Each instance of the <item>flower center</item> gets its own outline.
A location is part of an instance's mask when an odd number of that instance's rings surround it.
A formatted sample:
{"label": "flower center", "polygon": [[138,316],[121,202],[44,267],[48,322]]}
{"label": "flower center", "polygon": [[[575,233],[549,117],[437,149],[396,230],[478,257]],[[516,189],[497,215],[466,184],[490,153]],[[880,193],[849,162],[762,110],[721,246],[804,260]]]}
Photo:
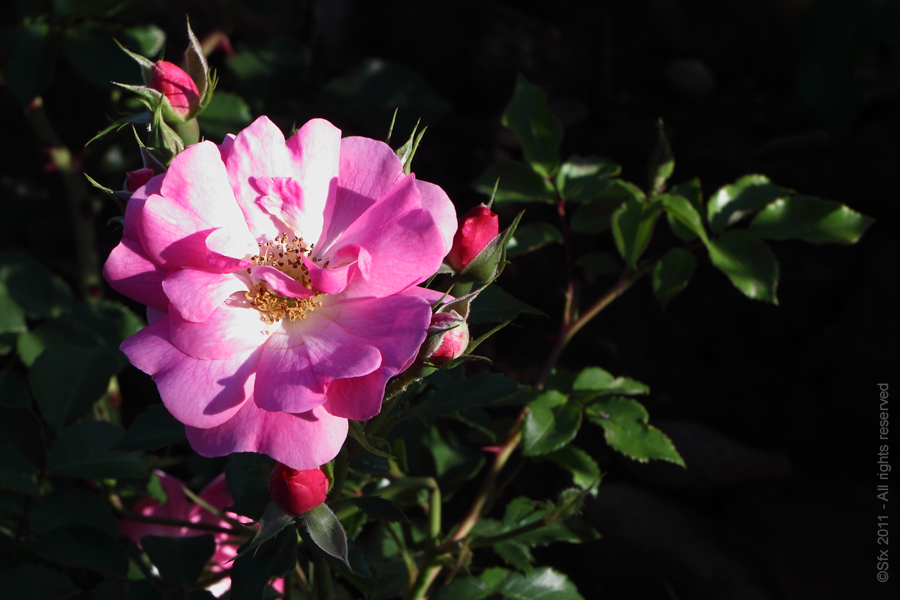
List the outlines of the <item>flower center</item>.
{"label": "flower center", "polygon": [[[308,269],[302,259],[311,252],[313,245],[307,245],[302,238],[284,233],[273,241],[258,244],[260,252],[249,259],[255,266],[269,266],[277,269],[300,283],[309,290],[313,290]],[[260,319],[269,326],[286,318],[292,322],[298,319],[306,319],[306,314],[323,305],[322,301],[317,299],[324,293],[315,290],[315,296],[300,299],[283,296],[270,289],[265,281],[261,281],[243,295],[261,314]],[[247,272],[252,272],[248,267]]]}

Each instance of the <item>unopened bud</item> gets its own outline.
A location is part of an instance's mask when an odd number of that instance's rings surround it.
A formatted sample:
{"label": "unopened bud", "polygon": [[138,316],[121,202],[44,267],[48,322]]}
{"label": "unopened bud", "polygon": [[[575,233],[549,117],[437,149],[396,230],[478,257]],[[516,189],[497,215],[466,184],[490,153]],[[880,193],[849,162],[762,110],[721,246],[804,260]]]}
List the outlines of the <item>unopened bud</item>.
{"label": "unopened bud", "polygon": [[126,172],[125,190],[129,192],[134,192],[139,188],[147,183],[155,174],[153,170],[145,167],[134,171]]}
{"label": "unopened bud", "polygon": [[184,121],[190,118],[199,106],[200,97],[197,85],[187,73],[175,64],[167,61],[159,61],[153,64],[148,87],[162,93],[171,109],[172,114],[176,120]]}
{"label": "unopened bud", "polygon": [[280,463],[270,475],[268,484],[270,493],[273,500],[285,513],[291,516],[300,515],[321,504],[326,500],[329,484],[326,474],[319,468],[300,471],[292,469]]}
{"label": "unopened bud", "polygon": [[499,232],[499,217],[485,205],[481,205],[472,209],[462,216],[459,223],[459,227],[454,237],[452,247],[447,257],[447,261],[452,268],[458,272],[462,270],[472,262],[477,256]]}
{"label": "unopened bud", "polygon": [[421,361],[437,365],[443,365],[463,355],[469,343],[469,332],[466,320],[456,312],[452,310],[448,312],[441,312],[433,315],[426,339],[421,348],[419,355]]}

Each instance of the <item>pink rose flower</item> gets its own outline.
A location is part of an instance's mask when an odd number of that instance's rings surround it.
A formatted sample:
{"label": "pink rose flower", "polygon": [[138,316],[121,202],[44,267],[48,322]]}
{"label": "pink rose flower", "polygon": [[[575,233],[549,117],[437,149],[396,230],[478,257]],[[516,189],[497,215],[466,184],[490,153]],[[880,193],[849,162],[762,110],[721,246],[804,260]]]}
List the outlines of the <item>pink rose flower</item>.
{"label": "pink rose flower", "polygon": [[452,247],[447,257],[447,261],[456,271],[460,271],[470,263],[499,232],[499,217],[485,205],[481,205],[472,209],[460,218],[459,227],[454,237]]}
{"label": "pink rose flower", "polygon": [[456,225],[452,203],[440,187],[404,174],[400,160],[385,143],[361,137],[340,138],[340,131],[325,120],[310,120],[288,141],[265,116],[218,146],[208,141],[187,148],[174,158],[167,172],[152,179],[128,200],[122,242],[113,250],[103,270],[115,290],[148,305],[148,326],[120,346],[135,366],[154,377],[164,404],[185,425],[189,442],[201,456],[220,456],[235,452],[259,452],[297,470],[313,469],[331,460],[340,449],[348,430],[347,419],[366,420],[379,413],[387,380],[409,367],[426,335],[431,318],[430,304],[442,295],[415,286],[436,272],[450,247]]}
{"label": "pink rose flower", "polygon": [[269,490],[273,500],[285,513],[291,516],[300,515],[323,503],[327,497],[329,482],[324,472],[319,468],[301,471],[295,470],[280,464],[271,473],[268,483]]}
{"label": "pink rose flower", "polygon": [[[154,499],[140,499],[133,505],[132,512],[143,516],[172,519],[227,528],[232,527],[228,522],[199,505],[192,502],[183,491],[184,484],[179,480],[161,471],[155,471],[167,496],[167,501],[161,505]],[[204,535],[205,531],[191,528],[134,521],[127,519],[119,519],[118,526],[120,533],[131,539],[140,547],[143,536],[186,537]],[[236,537],[223,532],[214,534],[216,548],[209,565],[209,572],[218,573],[231,568],[231,562],[237,554],[237,549],[242,541]],[[216,509],[223,509],[234,504],[228,489],[224,474],[214,479],[199,495],[200,499]],[[231,587],[230,577],[224,577],[209,588],[216,596],[220,596]],[[229,517],[237,519],[242,522],[249,523],[250,519],[231,513],[227,513]],[[277,580],[274,584],[279,590],[283,590],[283,580]]]}
{"label": "pink rose flower", "polygon": [[182,120],[188,119],[198,106],[200,101],[199,91],[197,85],[185,71],[173,63],[161,60],[153,64],[148,85],[151,88],[163,94],[176,117]]}

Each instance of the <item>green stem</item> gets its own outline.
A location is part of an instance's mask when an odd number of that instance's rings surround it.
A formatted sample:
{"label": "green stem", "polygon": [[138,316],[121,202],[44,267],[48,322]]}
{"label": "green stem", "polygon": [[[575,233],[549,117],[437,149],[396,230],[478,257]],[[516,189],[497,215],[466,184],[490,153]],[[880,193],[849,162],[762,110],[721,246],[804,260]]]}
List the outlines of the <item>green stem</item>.
{"label": "green stem", "polygon": [[39,143],[49,146],[51,159],[62,180],[66,195],[69,217],[72,227],[75,245],[74,252],[77,263],[77,277],[80,294],[83,299],[95,299],[101,296],[101,282],[99,262],[95,252],[95,233],[89,192],[83,175],[76,170],[71,152],[62,142],[46,113],[41,96],[37,97],[26,110],[26,115]]}

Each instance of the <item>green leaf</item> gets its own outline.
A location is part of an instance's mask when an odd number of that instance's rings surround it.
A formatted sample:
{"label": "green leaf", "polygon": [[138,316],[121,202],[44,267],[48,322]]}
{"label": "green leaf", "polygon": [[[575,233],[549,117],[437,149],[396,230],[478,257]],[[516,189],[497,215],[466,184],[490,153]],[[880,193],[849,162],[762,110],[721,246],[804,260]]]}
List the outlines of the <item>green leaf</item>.
{"label": "green leaf", "polygon": [[[669,194],[673,196],[680,196],[687,199],[697,214],[701,216],[701,224],[706,211],[703,206],[702,188],[699,178],[695,178],[674,186],[669,190]],[[669,225],[673,232],[681,239],[686,242],[690,242],[697,238],[694,228],[691,228],[682,223],[673,213],[667,210],[666,214]]]}
{"label": "green leaf", "polygon": [[297,535],[296,530],[292,529],[286,531],[274,540],[261,546],[253,553],[247,553],[234,561],[232,571],[232,585],[230,595],[231,600],[255,600],[260,597],[267,582],[276,577],[282,577],[294,569],[297,562]]}
{"label": "green leaf", "polygon": [[738,230],[726,232],[711,242],[708,248],[711,261],[719,270],[726,274],[735,286],[749,298],[777,304],[776,292],[778,277],[778,263],[773,253],[766,244],[747,231]]}
{"label": "green leaf", "polygon": [[259,454],[249,453],[234,453],[230,455],[225,465],[225,473],[228,487],[233,499],[233,505],[230,510],[238,514],[256,520],[260,519],[272,499],[268,489],[268,479],[275,463],[269,457]]}
{"label": "green leaf", "polygon": [[6,66],[5,82],[20,105],[25,106],[42,93],[50,82],[55,64],[59,43],[57,36],[46,23],[36,23],[24,27],[18,31]]}
{"label": "green leaf", "polygon": [[88,349],[75,346],[49,347],[36,358],[29,373],[29,378],[34,396],[44,418],[53,429],[58,431],[90,410],[94,403],[105,394],[111,376],[117,372],[118,366],[110,361],[107,354],[103,350],[95,348]]}
{"label": "green leaf", "polygon": [[162,29],[153,24],[142,24],[128,27],[123,30],[120,38],[126,46],[130,46],[137,49],[137,52],[144,57],[155,57],[162,49],[166,40],[166,34]]}
{"label": "green leaf", "polygon": [[657,197],[661,201],[668,217],[677,221],[688,229],[692,238],[698,237],[706,244],[710,243],[704,227],[703,222],[700,214],[694,206],[688,199],[678,195],[667,194]]}
{"label": "green leaf", "polygon": [[634,200],[641,203],[645,203],[645,195],[638,187],[631,183],[620,179],[601,179],[602,189],[593,197],[582,202],[575,212],[570,222],[570,226],[573,232],[592,234],[603,233],[611,227],[611,216],[625,201]]}
{"label": "green leaf", "polygon": [[184,425],[172,416],[163,404],[155,404],[150,406],[138,416],[121,441],[116,445],[116,449],[123,450],[139,450],[154,451],[185,439],[185,430]]}
{"label": "green leaf", "polygon": [[181,537],[146,536],[141,539],[141,545],[153,564],[158,568],[161,576],[168,583],[177,587],[185,588],[193,584],[200,576],[208,560],[212,557],[216,546],[214,536],[210,534],[197,536]]}
{"label": "green leaf", "polygon": [[473,182],[473,186],[477,191],[486,195],[491,195],[496,184],[497,188],[494,198],[494,203],[499,206],[505,203],[519,201],[525,202],[542,201],[552,205],[556,200],[556,193],[551,183],[544,177],[525,164],[517,161],[501,161],[491,164],[486,171],[477,179]]}
{"label": "green leaf", "polygon": [[599,466],[589,454],[570,444],[544,457],[556,463],[572,475],[574,484],[582,489],[589,489],[600,481],[601,475]]}
{"label": "green leaf", "polygon": [[521,141],[524,158],[535,171],[546,177],[554,175],[560,164],[559,148],[562,137],[562,126],[548,109],[544,92],[527,81],[520,73],[517,78],[513,95],[502,116],[502,124],[515,132]]}
{"label": "green leaf", "polygon": [[45,535],[28,538],[22,542],[22,546],[41,557],[50,561],[60,563],[67,566],[93,569],[108,575],[124,576],[128,569],[128,557],[114,536],[97,529],[78,524],[71,524],[54,530]]}
{"label": "green leaf", "polygon": [[449,585],[438,587],[436,592],[432,598],[435,600],[483,600],[489,596],[492,592],[491,586],[480,578],[471,577],[457,577],[452,580]]}
{"label": "green leaf", "polygon": [[77,487],[61,487],[35,501],[30,510],[29,523],[35,534],[44,535],[57,528],[71,524],[78,524],[105,532],[112,536],[119,535],[116,521],[108,505],[98,494]]}
{"label": "green leaf", "polygon": [[599,275],[615,273],[619,273],[622,269],[620,262],[616,257],[607,252],[591,252],[582,256],[576,260],[576,265],[593,273]]}
{"label": "green leaf", "polygon": [[534,456],[546,454],[558,450],[572,441],[577,433],[582,421],[581,407],[578,403],[570,402],[567,396],[555,390],[550,390],[542,394],[529,403],[530,409],[525,418],[523,432],[523,455],[528,456]]}
{"label": "green leaf", "polygon": [[573,155],[569,160],[562,164],[556,178],[556,184],[561,196],[566,200],[573,201],[583,201],[594,197],[609,186],[607,178],[619,176],[622,167],[606,159],[592,156],[584,157]]}
{"label": "green leaf", "polygon": [[548,244],[556,243],[559,244],[563,243],[563,237],[560,231],[555,227],[548,223],[540,222],[519,227],[510,241],[507,247],[507,257],[513,257],[528,253],[538,249]]}
{"label": "green leaf", "polygon": [[648,424],[649,415],[643,405],[632,399],[621,397],[602,398],[587,409],[588,420],[603,427],[607,443],[615,450],[640,462],[645,462],[650,459],[661,459],[684,466],[683,460],[668,437],[656,428]]}
{"label": "green leaf", "polygon": [[332,510],[325,504],[320,504],[303,514],[301,519],[312,542],[327,554],[342,561],[350,569],[348,557],[348,543],[346,533],[341,523]]}
{"label": "green leaf", "polygon": [[64,429],[50,447],[47,458],[47,473],[48,477],[91,479],[124,478],[144,479],[147,475],[148,467],[146,455],[136,452],[120,452],[112,449],[124,434],[122,429],[108,422],[84,421],[72,425]]}
{"label": "green leaf", "polygon": [[529,574],[532,570],[532,564],[534,559],[527,544],[514,540],[505,540],[497,543],[492,546],[493,551],[508,565]]}
{"label": "green leaf", "polygon": [[650,157],[648,168],[648,179],[650,183],[650,189],[653,195],[659,194],[664,188],[666,182],[673,173],[675,163],[672,151],[666,135],[662,119],[659,119],[657,123],[658,136],[656,145]]}
{"label": "green leaf", "polygon": [[[7,250],[0,253],[0,307],[5,308],[3,286],[10,298],[24,314],[27,318],[38,319],[58,316],[72,304],[72,293],[62,279],[52,273],[38,260],[26,253],[18,250]],[[24,331],[24,328],[7,328],[0,327],[0,332],[9,331]],[[0,320],[0,326],[10,318],[4,315]]]}
{"label": "green leaf", "polygon": [[652,284],[653,292],[661,306],[665,308],[670,300],[686,287],[696,268],[696,260],[691,252],[682,248],[672,248],[657,262],[652,274]]}
{"label": "green leaf", "polygon": [[479,293],[478,297],[472,304],[471,311],[468,321],[472,324],[494,323],[511,321],[521,314],[530,314],[546,316],[543,312],[515,298],[506,292],[496,284],[491,284]]}
{"label": "green leaf", "polygon": [[259,522],[259,526],[254,536],[248,545],[242,548],[241,555],[251,552],[262,544],[273,538],[286,528],[293,523],[293,517],[287,514],[273,501],[268,504]]}
{"label": "green leaf", "polygon": [[212,100],[205,110],[198,117],[198,121],[201,131],[209,137],[215,140],[222,140],[226,134],[238,132],[251,123],[252,119],[252,114],[248,105],[241,97],[234,93],[217,91],[213,96]]}
{"label": "green leaf", "polygon": [[524,388],[514,380],[499,374],[487,372],[482,372],[472,377],[452,381],[425,398],[413,411],[427,415],[436,415],[440,413],[449,412],[487,406],[509,400],[521,393]]}
{"label": "green leaf", "polygon": [[707,208],[710,227],[714,233],[721,233],[730,225],[738,221],[745,215],[761,208],[778,198],[786,197],[792,194],[792,190],[775,185],[764,175],[753,174],[744,176],[732,184],[724,186],[715,192],[710,199]]}
{"label": "green leaf", "polygon": [[657,202],[642,203],[637,200],[632,199],[623,203],[621,207],[616,210],[611,219],[613,232],[617,248],[625,261],[632,267],[636,267],[638,260],[646,248],[652,235],[655,223],[660,213],[661,204]]}
{"label": "green leaf", "polygon": [[583,600],[576,587],[565,575],[549,567],[541,567],[526,575],[518,573],[512,573],[494,590],[508,600]]}
{"label": "green leaf", "polygon": [[591,396],[616,394],[621,395],[641,395],[648,394],[650,390],[647,385],[632,379],[623,377],[615,377],[600,367],[588,367],[581,371],[574,380],[572,386],[572,391],[589,391],[598,393]]}
{"label": "green leaf", "polygon": [[430,452],[433,458],[436,474],[439,479],[438,484],[442,490],[453,490],[476,475],[480,470],[485,462],[484,453],[476,450],[469,445],[462,443],[452,431],[441,431],[436,424],[430,427],[422,439],[422,443]]}
{"label": "green leaf", "polygon": [[779,240],[798,239],[811,243],[832,243],[852,244],[856,243],[874,220],[851,209],[843,204],[806,196],[794,196],[776,200],[759,212],[750,224],[749,231],[762,238]]}
{"label": "green leaf", "polygon": [[355,505],[368,516],[374,519],[390,522],[409,523],[410,521],[401,508],[389,500],[373,496],[362,496],[349,499],[349,502]]}

